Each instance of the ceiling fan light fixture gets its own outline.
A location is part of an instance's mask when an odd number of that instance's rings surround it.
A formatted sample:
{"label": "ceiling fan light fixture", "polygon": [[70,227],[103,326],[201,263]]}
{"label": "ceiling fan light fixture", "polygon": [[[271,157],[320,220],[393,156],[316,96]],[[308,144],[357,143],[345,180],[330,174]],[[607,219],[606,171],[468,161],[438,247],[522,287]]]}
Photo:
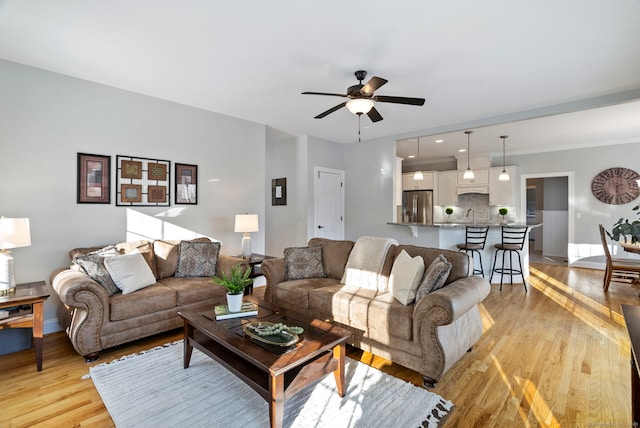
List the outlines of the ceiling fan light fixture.
{"label": "ceiling fan light fixture", "polygon": [[346,103],[346,106],[350,112],[357,115],[366,114],[374,107],[374,103],[371,99],[359,98],[355,98],[350,100]]}
{"label": "ceiling fan light fixture", "polygon": [[510,177],[508,173],[506,172],[505,161],[505,142],[508,137],[507,135],[500,136],[500,137],[503,141],[503,169],[498,178],[499,181],[510,181]]}

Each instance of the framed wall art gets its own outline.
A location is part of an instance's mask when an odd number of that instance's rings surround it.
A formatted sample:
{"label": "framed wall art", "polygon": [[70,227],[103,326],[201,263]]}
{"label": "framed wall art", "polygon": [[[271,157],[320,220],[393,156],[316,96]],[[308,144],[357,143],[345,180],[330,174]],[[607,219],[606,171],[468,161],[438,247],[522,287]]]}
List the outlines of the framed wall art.
{"label": "framed wall art", "polygon": [[77,203],[110,204],[110,166],[111,156],[81,153],[77,153]]}
{"label": "framed wall art", "polygon": [[280,178],[276,179],[272,179],[272,206],[287,205],[286,186],[286,178]]}
{"label": "framed wall art", "polygon": [[197,165],[182,164],[176,163],[175,166],[175,204],[197,204]]}
{"label": "framed wall art", "polygon": [[116,155],[116,205],[121,206],[170,206],[170,170],[171,162],[167,160],[152,159],[120,155]]}

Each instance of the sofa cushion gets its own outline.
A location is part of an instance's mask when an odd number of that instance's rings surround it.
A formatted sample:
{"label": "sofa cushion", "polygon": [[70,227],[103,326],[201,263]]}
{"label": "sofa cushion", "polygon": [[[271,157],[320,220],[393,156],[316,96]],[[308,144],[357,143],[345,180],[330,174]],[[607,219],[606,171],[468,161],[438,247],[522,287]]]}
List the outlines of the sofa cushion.
{"label": "sofa cushion", "polygon": [[115,246],[109,246],[83,255],[78,253],[72,258],[75,265],[79,266],[81,271],[85,273],[104,288],[110,296],[120,291],[120,289],[116,286],[104,264],[105,257],[112,257],[119,254]]}
{"label": "sofa cushion", "polygon": [[272,292],[272,301],[276,304],[288,308],[309,309],[309,294],[315,290],[326,286],[336,284],[337,280],[330,278],[313,278],[311,279],[304,279],[287,281],[276,284]]}
{"label": "sofa cushion", "polygon": [[157,271],[157,264],[154,250],[153,245],[150,241],[144,240],[137,240],[137,241],[115,244],[121,254],[128,254],[136,251],[141,254],[151,270],[153,274],[156,279],[158,278]]}
{"label": "sofa cushion", "polygon": [[158,283],[153,285],[129,294],[114,294],[110,299],[111,312],[110,321],[117,321],[148,314],[175,307],[177,302],[177,294],[175,290]]}
{"label": "sofa cushion", "polygon": [[[177,268],[179,247],[181,240],[154,240],[153,246],[156,259],[157,271],[157,278],[159,279],[174,276]],[[209,238],[203,237],[191,240],[191,242],[210,242]]]}
{"label": "sofa cushion", "polygon": [[407,305],[415,301],[416,291],[422,280],[425,269],[423,259],[419,256],[413,257],[409,256],[407,252],[402,250],[397,256],[394,262],[388,284],[389,291],[402,305]]}
{"label": "sofa cushion", "polygon": [[404,305],[398,301],[391,293],[383,293],[375,296],[369,304],[368,308],[369,332],[368,336],[371,337],[375,336],[380,338],[393,336],[408,340],[412,340],[413,318],[414,305]]}
{"label": "sofa cushion", "polygon": [[135,252],[111,257],[107,257],[104,261],[105,266],[117,287],[121,290],[123,294],[128,294],[156,283],[156,279],[142,254]]}
{"label": "sofa cushion", "polygon": [[216,267],[220,246],[220,242],[182,241],[179,246],[177,266],[175,274],[176,277],[212,277],[216,275]]}
{"label": "sofa cushion", "polygon": [[451,271],[452,265],[441,253],[430,265],[425,272],[424,276],[416,293],[416,301],[419,301],[423,296],[443,287],[446,279]]}
{"label": "sofa cushion", "polygon": [[322,247],[290,247],[284,249],[285,271],[285,281],[313,278],[324,278],[326,275],[323,264],[323,260]]}
{"label": "sofa cushion", "polygon": [[323,248],[322,253],[323,263],[327,277],[340,280],[343,276],[345,267],[350,253],[354,245],[354,241],[344,240],[333,240],[322,238],[313,238],[308,243],[309,247],[314,247],[319,246]]}
{"label": "sofa cushion", "polygon": [[217,298],[221,303],[225,301],[226,289],[216,284],[209,278],[183,278],[170,277],[159,280],[159,283],[177,292],[177,305],[181,306]]}

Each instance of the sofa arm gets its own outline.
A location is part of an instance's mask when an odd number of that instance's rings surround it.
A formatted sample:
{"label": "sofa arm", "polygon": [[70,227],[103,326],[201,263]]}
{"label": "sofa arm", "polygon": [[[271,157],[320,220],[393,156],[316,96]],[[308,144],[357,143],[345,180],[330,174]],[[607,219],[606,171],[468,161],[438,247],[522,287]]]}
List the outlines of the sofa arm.
{"label": "sofa arm", "polygon": [[265,300],[272,303],[272,290],[275,285],[284,281],[285,279],[285,265],[284,258],[274,258],[263,261],[261,266],[262,272],[266,279]]}
{"label": "sofa arm", "polygon": [[239,264],[245,267],[245,269],[251,268],[246,260],[238,257],[229,256],[220,254],[217,261],[216,268],[216,276],[220,276],[223,272],[225,276],[231,275],[230,274],[232,266]]}
{"label": "sofa arm", "polygon": [[[440,289],[425,296],[416,304],[413,315],[414,321],[414,329],[419,327],[426,317],[436,325],[445,325],[453,322],[487,297],[490,291],[490,285],[486,279],[476,276],[468,276],[470,277],[461,278]],[[438,316],[433,312],[436,308],[441,310]]]}
{"label": "sofa arm", "polygon": [[100,341],[102,325],[109,322],[110,313],[109,297],[105,289],[83,272],[70,269],[64,269],[53,272],[50,281],[53,288],[68,311],[64,324],[66,331],[76,351],[80,354],[88,358],[102,349]]}

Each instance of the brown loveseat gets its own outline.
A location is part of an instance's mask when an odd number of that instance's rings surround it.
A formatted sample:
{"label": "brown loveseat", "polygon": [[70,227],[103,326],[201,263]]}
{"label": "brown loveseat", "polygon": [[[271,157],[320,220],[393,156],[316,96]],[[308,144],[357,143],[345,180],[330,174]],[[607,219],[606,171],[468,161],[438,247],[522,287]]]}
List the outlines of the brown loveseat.
{"label": "brown loveseat", "polygon": [[[74,261],[70,268],[60,269],[51,274],[51,285],[64,305],[59,316],[60,321],[65,329],[76,351],[90,361],[98,358],[101,350],[182,326],[178,311],[211,307],[225,302],[226,289],[212,282],[211,276],[199,276],[202,272],[191,275],[189,270],[198,269],[203,265],[215,270],[216,276],[221,272],[228,274],[232,266],[239,263],[246,265],[244,260],[219,254],[219,242],[216,249],[207,245],[214,244],[205,237],[190,241],[179,241],[157,240],[152,242],[144,240],[102,247],[72,249],[69,254]],[[79,262],[91,258],[101,251],[116,254],[129,254],[136,251],[142,254],[153,275],[151,279],[153,285],[125,294],[119,290],[110,290],[109,286],[102,285],[103,278],[91,271],[98,282],[86,273]],[[198,247],[194,247],[194,242],[211,252],[203,254],[208,260],[198,259]],[[181,248],[195,248],[196,254],[185,251],[181,252]],[[191,247],[181,247],[181,243],[190,243]]]}
{"label": "brown loveseat", "polygon": [[446,371],[464,355],[480,337],[483,331],[478,304],[488,295],[491,286],[485,279],[472,275],[473,263],[466,253],[407,245],[391,245],[386,254],[380,275],[383,280],[388,280],[395,258],[404,250],[412,257],[421,256],[426,267],[442,254],[452,265],[443,287],[424,296],[414,303],[403,305],[387,290],[372,290],[341,283],[354,242],[313,238],[308,242],[309,247],[322,247],[322,263],[327,277],[285,280],[285,258],[265,260],[262,265],[262,271],[266,278],[265,299],[275,304],[301,312],[319,319],[329,319],[349,329],[353,333],[350,340],[352,345],[422,373],[425,386],[433,387]]}

